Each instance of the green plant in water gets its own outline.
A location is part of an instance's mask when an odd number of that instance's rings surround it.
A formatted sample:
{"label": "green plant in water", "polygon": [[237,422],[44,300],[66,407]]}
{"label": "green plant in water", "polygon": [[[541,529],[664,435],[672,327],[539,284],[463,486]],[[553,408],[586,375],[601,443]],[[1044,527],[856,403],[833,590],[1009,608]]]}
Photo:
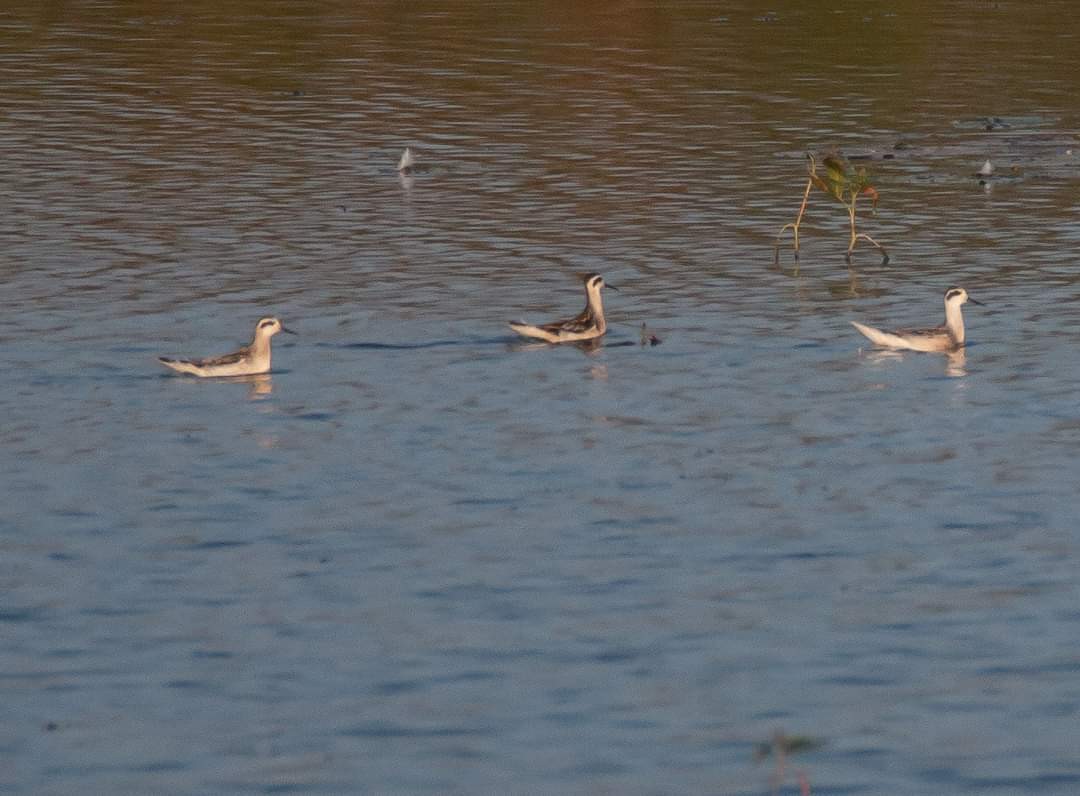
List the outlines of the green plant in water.
{"label": "green plant in water", "polygon": [[812,155],[810,159],[810,182],[819,189],[829,194],[847,208],[850,224],[850,238],[846,256],[849,260],[859,240],[865,240],[878,249],[883,254],[883,262],[889,261],[885,248],[867,234],[857,232],[856,221],[857,201],[865,195],[872,201],[872,212],[875,216],[879,195],[864,167],[853,168],[846,160],[834,155],[828,155],[823,160],[826,171],[824,178],[817,174]]}
{"label": "green plant in water", "polygon": [[857,205],[859,198],[866,197],[872,201],[872,211],[875,215],[879,195],[864,167],[854,168],[844,159],[836,155],[829,155],[823,158],[824,176],[818,173],[816,159],[808,153],[808,180],[797,216],[794,222],[784,225],[777,236],[774,253],[774,261],[779,264],[779,251],[783,234],[790,228],[793,233],[793,248],[796,261],[799,257],[799,228],[806,210],[811,190],[815,187],[831,196],[845,206],[848,212],[850,227],[850,237],[846,257],[849,262],[859,239],[867,241],[882,253],[883,262],[887,263],[889,258],[884,247],[867,234],[858,232],[856,224]]}

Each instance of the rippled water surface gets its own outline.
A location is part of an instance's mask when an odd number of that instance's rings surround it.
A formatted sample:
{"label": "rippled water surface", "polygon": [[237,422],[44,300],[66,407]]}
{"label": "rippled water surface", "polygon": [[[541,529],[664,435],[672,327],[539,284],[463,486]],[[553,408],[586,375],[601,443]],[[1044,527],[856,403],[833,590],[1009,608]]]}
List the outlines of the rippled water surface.
{"label": "rippled water surface", "polygon": [[[797,793],[799,776],[819,794],[1080,793],[1080,154],[1077,141],[1080,32],[1072,3],[800,4],[281,3],[16,3],[0,17],[0,287],[0,630],[0,787],[7,793]],[[888,265],[869,247],[845,263],[846,214],[824,194],[812,195],[797,269],[788,248],[774,266],[772,238],[799,208],[808,152],[836,147],[869,169],[882,196],[877,217],[860,214],[861,228],[889,247]],[[970,344],[962,356],[875,353],[848,323],[937,324],[947,286],[960,283],[987,307],[965,307]],[[230,351],[264,314],[278,314],[301,336],[277,339],[271,376],[222,382],[171,376],[154,358]],[[579,310],[578,271],[603,272],[611,332],[595,349],[520,345],[504,321],[552,319]],[[778,732],[812,742],[785,762],[754,754]],[[418,172],[401,178],[394,167],[405,145],[416,151]],[[986,186],[973,175],[988,157],[997,171]],[[663,343],[639,345],[643,321]]]}

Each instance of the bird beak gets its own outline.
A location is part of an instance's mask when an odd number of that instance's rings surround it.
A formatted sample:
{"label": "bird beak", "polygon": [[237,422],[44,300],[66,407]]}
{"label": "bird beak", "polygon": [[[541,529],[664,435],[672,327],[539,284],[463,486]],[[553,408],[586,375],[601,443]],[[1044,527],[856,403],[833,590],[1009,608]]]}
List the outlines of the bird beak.
{"label": "bird beak", "polygon": [[611,290],[616,290],[614,291],[619,292],[617,287],[609,283],[605,282],[604,285],[607,288]]}
{"label": "bird beak", "polygon": [[984,303],[974,299],[969,296],[968,297],[968,301],[977,305],[982,306],[986,306]]}
{"label": "bird beak", "polygon": [[298,333],[282,325],[281,327],[281,331],[290,334],[295,335],[299,334]]}

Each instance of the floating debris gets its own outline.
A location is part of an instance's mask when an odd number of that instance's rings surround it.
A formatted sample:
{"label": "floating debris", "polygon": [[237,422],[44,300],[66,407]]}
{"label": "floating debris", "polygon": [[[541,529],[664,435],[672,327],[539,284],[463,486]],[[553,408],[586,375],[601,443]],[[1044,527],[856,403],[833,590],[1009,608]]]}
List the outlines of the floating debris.
{"label": "floating debris", "polygon": [[772,755],[781,755],[785,756],[813,750],[823,746],[823,741],[814,737],[801,735],[788,735],[778,730],[770,741],[763,742],[756,745],[754,756],[757,761],[765,759]]}
{"label": "floating debris", "polygon": [[988,159],[987,159],[977,173],[977,176],[984,178],[988,178],[992,176],[994,172],[994,168],[992,162]]}
{"label": "floating debris", "polygon": [[952,124],[954,128],[975,131],[1008,131],[1047,127],[1053,124],[1056,119],[1042,115],[1033,114],[1029,115],[1004,116],[990,116],[972,117],[954,120]]}
{"label": "floating debris", "polygon": [[[790,736],[779,730],[774,733],[771,741],[761,743],[756,746],[754,755],[755,761],[760,762],[771,755],[774,759],[773,771],[770,778],[772,796],[779,796],[786,777],[788,755],[813,750],[823,745],[823,741],[809,736],[794,735]],[[801,796],[809,796],[810,790],[809,778],[804,771],[797,772]]]}
{"label": "floating debris", "polygon": [[659,345],[662,341],[657,335],[647,328],[646,323],[643,322],[640,330],[640,343],[643,347],[647,345],[654,346]]}
{"label": "floating debris", "polygon": [[406,147],[400,158],[397,168],[398,171],[403,174],[411,174],[415,166],[415,159],[409,147]]}

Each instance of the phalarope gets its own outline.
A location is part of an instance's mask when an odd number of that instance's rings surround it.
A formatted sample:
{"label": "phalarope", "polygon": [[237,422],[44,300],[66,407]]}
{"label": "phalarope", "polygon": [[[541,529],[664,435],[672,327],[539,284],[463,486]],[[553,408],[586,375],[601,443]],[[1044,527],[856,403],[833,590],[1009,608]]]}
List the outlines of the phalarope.
{"label": "phalarope", "polygon": [[252,342],[232,353],[216,357],[200,359],[176,359],[159,357],[160,362],[173,370],[202,377],[220,377],[254,375],[269,372],[271,365],[271,338],[280,331],[292,334],[297,334],[286,328],[277,317],[263,317],[256,325]]}
{"label": "phalarope", "polygon": [[944,296],[946,319],[943,325],[927,329],[884,331],[852,321],[852,325],[861,333],[877,345],[884,347],[929,352],[945,352],[954,351],[963,347],[965,343],[965,330],[961,307],[967,300],[984,307],[983,303],[970,298],[964,288],[950,287]]}
{"label": "phalarope", "polygon": [[[539,339],[552,343],[558,343],[595,339],[605,334],[607,326],[603,310],[601,291],[605,284],[601,275],[594,273],[583,275],[586,293],[586,305],[582,312],[573,318],[536,326],[530,325],[522,321],[509,323],[510,327],[519,334],[526,337]],[[618,290],[613,285],[606,286],[613,290]]]}
{"label": "phalarope", "polygon": [[415,166],[415,159],[409,147],[406,147],[400,158],[397,168],[398,171],[403,174],[408,174],[412,172]]}

